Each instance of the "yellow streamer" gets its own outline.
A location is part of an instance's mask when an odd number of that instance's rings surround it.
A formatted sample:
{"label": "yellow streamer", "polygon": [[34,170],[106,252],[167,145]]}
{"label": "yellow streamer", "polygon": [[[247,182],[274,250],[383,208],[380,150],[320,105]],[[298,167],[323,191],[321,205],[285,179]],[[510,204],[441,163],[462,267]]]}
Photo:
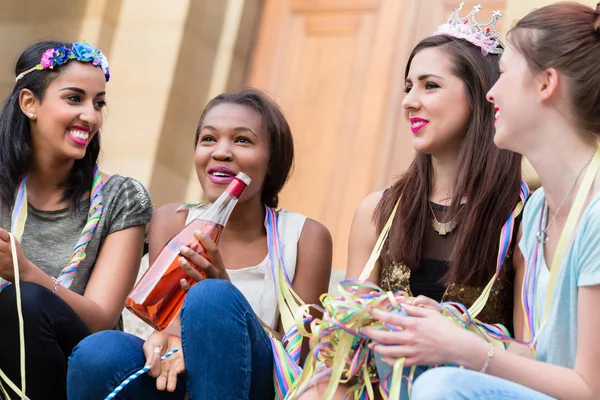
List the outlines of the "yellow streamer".
{"label": "yellow streamer", "polygon": [[[19,271],[17,254],[15,241],[16,240],[12,233],[10,236],[11,248],[13,264],[14,280],[16,295],[17,310],[19,327],[19,337],[20,341],[19,345],[20,353],[21,390],[8,378],[2,370],[0,370],[0,376],[13,391],[23,400],[27,398],[25,394],[26,392],[25,356],[24,324],[23,320],[21,300],[21,293]],[[10,398],[0,381],[0,387],[4,395],[7,399]]]}
{"label": "yellow streamer", "polygon": [[[312,320],[310,333],[305,330],[300,315],[296,314],[296,324],[302,335],[311,339],[311,353],[321,343],[326,343],[330,346],[320,348],[318,361],[322,362],[331,369],[328,383],[323,399],[331,400],[340,383],[348,382],[355,377],[351,375],[352,360],[359,355],[355,340],[362,340],[366,346],[367,339],[360,338],[359,330],[368,326],[381,329],[386,329],[383,323],[372,318],[368,310],[372,308],[401,309],[400,305],[408,299],[408,294],[403,292],[395,293],[385,292],[375,285],[366,282],[372,272],[387,238],[399,205],[399,199],[381,232],[362,273],[356,282],[351,285],[338,285],[339,298],[326,294],[322,295],[320,299],[325,309],[323,320]],[[475,318],[483,309],[489,297],[498,273],[497,271],[468,311],[473,323],[467,325],[465,312],[461,316],[450,306],[442,306],[438,311],[459,325],[475,333],[496,346],[503,346],[503,341],[490,335]],[[308,356],[303,371],[288,394],[287,399],[294,399],[302,394],[315,376],[317,360],[312,356]],[[347,393],[347,398],[359,399],[365,389],[372,399],[374,393],[367,362],[363,359],[358,378],[359,382],[351,387]],[[399,398],[401,390],[404,359],[398,359],[394,366],[389,395],[390,400]],[[514,217],[520,214],[524,205],[521,201],[516,208]],[[362,296],[359,291],[360,287],[370,290],[370,294]],[[339,323],[354,334],[337,328]],[[311,306],[300,307],[303,313]],[[414,366],[410,373],[410,380],[414,375]],[[349,286],[353,287],[349,290],[345,289]]]}
{"label": "yellow streamer", "polygon": [[548,286],[546,294],[543,318],[536,332],[536,336],[534,343],[546,324],[549,316],[554,296],[555,287],[561,270],[562,262],[568,250],[572,240],[575,229],[578,224],[580,216],[583,210],[600,165],[600,147],[598,147],[595,152],[578,190],[564,227],[559,239],[551,265]]}
{"label": "yellow streamer", "polygon": [[380,256],[380,254],[392,224],[399,205],[400,200],[398,200],[395,205],[389,217],[380,234],[373,250],[367,262],[363,271],[358,279],[360,281],[366,281],[369,277],[374,268],[375,265]]}

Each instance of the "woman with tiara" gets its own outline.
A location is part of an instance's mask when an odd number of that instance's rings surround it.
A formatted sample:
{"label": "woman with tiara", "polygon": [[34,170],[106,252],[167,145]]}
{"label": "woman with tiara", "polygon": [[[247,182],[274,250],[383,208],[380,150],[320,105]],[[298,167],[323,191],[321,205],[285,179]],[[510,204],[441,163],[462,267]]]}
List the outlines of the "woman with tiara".
{"label": "woman with tiara", "polygon": [[[356,209],[350,236],[347,279],[358,279],[369,258],[379,236],[397,204],[397,209],[387,238],[369,280],[388,292],[405,291],[411,298],[411,303],[436,307],[442,302],[456,302],[470,308],[481,295],[487,283],[495,279],[486,305],[476,318],[488,324],[502,324],[519,335],[522,327],[519,301],[514,302],[514,292],[519,287],[523,272],[522,258],[515,246],[519,219],[515,224],[516,209],[528,197],[527,188],[521,181],[521,156],[494,146],[494,109],[484,97],[499,77],[499,61],[502,50],[495,27],[500,14],[495,11],[491,20],[482,24],[476,20],[479,6],[466,16],[459,16],[462,5],[451,16],[447,23],[440,25],[434,34],[418,43],[409,56],[405,72],[405,97],[402,104],[405,118],[410,122],[415,159],[403,176],[388,189],[368,195]],[[386,385],[390,383],[393,362],[375,355],[379,377]],[[321,381],[305,398],[320,398],[326,386]],[[504,243],[504,256],[499,258],[499,244],[507,237],[512,240]],[[405,378],[401,398],[409,398]],[[426,369],[424,364],[415,370],[415,378]],[[408,379],[410,371],[408,367],[402,374]],[[340,397],[347,387],[337,390]]]}
{"label": "woman with tiara", "polygon": [[[87,43],[45,41],[32,44],[20,56],[15,67],[16,83],[0,114],[0,280],[0,369],[17,387],[22,382],[21,365],[25,363],[26,395],[34,399],[66,399],[66,374],[67,360],[76,344],[90,333],[113,328],[122,329],[121,314],[125,298],[134,284],[141,259],[146,225],[151,218],[152,208],[147,191],[135,180],[117,175],[109,176],[102,173],[97,164],[100,151],[100,131],[102,127],[109,68],[106,58],[101,52]],[[24,323],[25,360],[20,358],[20,327],[17,311],[18,305],[22,312]],[[20,282],[20,296],[17,295],[15,279]]]}
{"label": "woman with tiara", "polygon": [[525,324],[522,335],[532,351],[521,355],[502,350],[470,332],[460,328],[436,312],[406,305],[403,310],[411,317],[373,311],[374,317],[400,328],[400,332],[366,331],[378,343],[373,349],[391,362],[403,357],[406,365],[459,365],[464,368],[444,367],[431,369],[420,376],[413,385],[412,398],[416,400],[482,398],[493,400],[511,398],[535,400],[558,399],[600,399],[600,348],[597,337],[600,326],[600,315],[597,310],[600,299],[600,151],[597,146],[600,133],[600,29],[600,4],[594,9],[578,3],[559,3],[537,9],[520,20],[508,34],[507,47],[500,62],[501,77],[486,96],[496,109],[496,133],[493,141],[501,148],[517,152],[528,158],[539,176],[543,187],[531,197],[524,212],[520,245],[526,265],[522,294]]}

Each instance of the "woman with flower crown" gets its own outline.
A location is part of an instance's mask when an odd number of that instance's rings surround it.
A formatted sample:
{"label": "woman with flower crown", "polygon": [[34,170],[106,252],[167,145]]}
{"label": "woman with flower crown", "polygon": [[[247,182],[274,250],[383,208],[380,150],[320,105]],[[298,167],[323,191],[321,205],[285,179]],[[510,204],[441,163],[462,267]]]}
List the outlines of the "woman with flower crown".
{"label": "woman with flower crown", "polygon": [[[405,174],[388,189],[368,195],[357,208],[350,234],[347,279],[357,279],[366,264],[381,232],[397,206],[389,234],[369,279],[385,291],[404,291],[413,298],[408,303],[438,308],[440,302],[456,302],[470,308],[481,295],[490,280],[495,279],[485,306],[477,318],[488,324],[501,324],[521,334],[520,302],[513,302],[513,293],[520,285],[523,269],[520,253],[515,247],[519,220],[515,224],[516,209],[528,195],[526,187],[521,181],[521,155],[494,147],[494,108],[487,103],[485,95],[498,78],[501,48],[495,26],[500,14],[495,12],[491,20],[483,25],[476,21],[479,5],[467,16],[459,16],[462,5],[452,15],[448,22],[439,26],[436,32],[416,45],[409,57],[405,72],[404,116],[411,124],[412,138],[416,156]],[[389,386],[393,363],[389,357],[382,358],[375,354],[379,378]],[[323,380],[311,390],[302,399],[322,398],[329,380]],[[408,367],[403,374],[401,399],[408,399],[407,381],[410,371]],[[347,385],[336,392],[342,399]],[[415,378],[424,371],[424,366],[415,370]],[[504,257],[499,257],[499,247],[504,250]]]}
{"label": "woman with flower crown", "polygon": [[486,96],[496,109],[496,133],[493,140],[501,148],[517,152],[528,158],[538,174],[543,187],[533,194],[524,211],[520,245],[526,266],[522,291],[524,322],[523,337],[533,351],[526,357],[499,349],[468,331],[459,328],[436,312],[414,307],[404,307],[411,318],[374,311],[374,317],[400,328],[400,332],[367,332],[377,343],[375,351],[391,361],[404,357],[406,365],[458,364],[464,368],[444,367],[428,370],[416,380],[412,394],[414,400],[483,398],[492,400],[509,398],[536,400],[565,399],[572,400],[600,398],[600,347],[598,342],[600,290],[600,152],[598,145],[600,128],[600,2],[595,9],[574,2],[555,4],[537,9],[520,20],[508,34],[507,47],[500,61],[501,77]]}
{"label": "woman with flower crown", "polygon": [[[121,314],[126,296],[133,286],[141,259],[146,225],[152,216],[151,203],[147,191],[135,180],[117,175],[109,176],[102,173],[97,166],[105,100],[105,87],[109,77],[108,63],[102,53],[87,43],[68,43],[45,41],[32,44],[20,56],[15,67],[16,83],[0,114],[0,284],[0,369],[7,377],[2,383],[4,396],[13,396],[23,389],[21,382],[25,380],[27,397],[35,399],[66,399],[66,372],[67,360],[76,344],[92,332],[122,327]],[[17,308],[22,312],[24,327],[20,326]],[[25,360],[20,358],[24,338]]]}

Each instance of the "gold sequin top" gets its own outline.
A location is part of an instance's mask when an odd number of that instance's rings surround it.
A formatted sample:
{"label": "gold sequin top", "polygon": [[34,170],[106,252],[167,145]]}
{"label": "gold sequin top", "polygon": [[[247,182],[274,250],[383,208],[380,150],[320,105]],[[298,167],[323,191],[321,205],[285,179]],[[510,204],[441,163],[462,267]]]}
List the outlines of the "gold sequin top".
{"label": "gold sequin top", "polygon": [[[406,266],[397,262],[384,263],[381,268],[380,277],[380,287],[387,291],[394,291],[403,290],[414,296],[424,295],[437,301],[462,303],[467,307],[471,306],[481,293],[484,287],[480,287],[452,284],[447,287],[440,283],[447,271],[449,258],[455,243],[455,237],[452,233],[442,236],[432,228],[426,230],[423,245],[423,257],[420,268],[411,274],[411,270]],[[514,294],[513,290],[514,272],[512,265],[512,250],[511,248],[499,276],[493,286],[492,291],[484,308],[477,318],[482,322],[491,323],[502,323],[510,330],[512,330],[513,302]],[[433,203],[430,203],[438,220],[443,220],[447,207]]]}
{"label": "gold sequin top", "polygon": [[[491,323],[500,323],[511,329],[513,308],[513,287],[514,271],[507,261],[503,268],[504,274],[502,272],[492,287],[492,291],[484,308],[477,318],[482,322]],[[410,280],[411,272],[409,268],[402,264],[394,263],[382,266],[380,278],[380,287],[387,291],[393,291],[404,290],[412,296],[417,296],[424,293],[414,292],[411,289]],[[458,285],[453,283],[446,287],[441,298],[435,299],[445,302],[456,302],[464,304],[467,308],[471,306],[480,295],[484,287],[476,287],[464,285]]]}

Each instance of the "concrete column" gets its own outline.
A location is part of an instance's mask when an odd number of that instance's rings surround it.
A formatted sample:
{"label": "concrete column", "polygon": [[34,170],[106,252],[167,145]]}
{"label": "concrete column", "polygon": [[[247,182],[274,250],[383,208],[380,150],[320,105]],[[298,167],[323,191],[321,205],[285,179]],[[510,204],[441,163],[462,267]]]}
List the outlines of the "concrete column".
{"label": "concrete column", "polygon": [[190,6],[190,0],[173,0],[166,2],[158,0],[149,0],[142,2],[135,0],[122,0],[109,55],[111,67],[111,80],[107,87],[107,112],[102,141],[102,157],[101,166],[107,172],[133,176],[147,185],[150,181],[156,153],[175,78],[185,24]]}

